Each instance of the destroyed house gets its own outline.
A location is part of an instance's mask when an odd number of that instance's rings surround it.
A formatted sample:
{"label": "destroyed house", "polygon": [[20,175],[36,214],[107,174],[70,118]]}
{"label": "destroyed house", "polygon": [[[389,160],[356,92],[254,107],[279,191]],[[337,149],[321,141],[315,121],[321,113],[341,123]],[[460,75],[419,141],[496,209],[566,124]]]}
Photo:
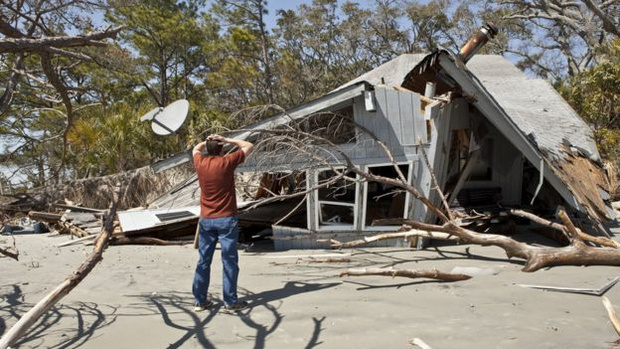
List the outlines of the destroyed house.
{"label": "destroyed house", "polygon": [[[544,216],[552,215],[559,205],[568,208],[591,227],[590,232],[605,234],[604,222],[615,218],[606,204],[609,198],[606,176],[600,165],[600,158],[590,129],[547,81],[529,77],[500,55],[477,55],[469,57],[441,50],[427,55],[404,54],[345,84],[326,95],[243,129],[234,137],[251,139],[257,130],[273,129],[285,124],[330,112],[341,116],[334,143],[357,167],[370,173],[397,178],[395,168],[380,146],[367,135],[355,130],[354,122],[371,132],[388,147],[406,180],[434,202],[439,204],[438,194],[433,188],[430,166],[452,209],[496,212],[501,207],[524,207]],[[305,166],[309,159],[283,154],[266,160],[258,150],[237,170],[241,173],[260,173],[260,188],[248,194],[257,200],[249,204],[257,207],[240,213],[240,228],[257,235],[273,234],[276,248],[328,248],[330,243],[317,243],[316,238],[335,238],[344,241],[394,230],[398,227],[375,225],[373,220],[389,218],[406,218],[426,222],[436,221],[424,205],[405,192],[380,183],[364,181],[335,182],[331,185],[297,197],[260,204],[260,200],[276,194],[309,188],[332,177],[345,164],[335,155],[328,166]],[[199,189],[196,181],[190,179],[150,205],[152,211],[174,216],[170,223],[185,222],[196,214],[199,201]],[[191,159],[186,155],[157,164],[161,169]],[[330,121],[323,124],[318,116],[316,128],[336,127]],[[394,241],[384,240],[378,243],[394,245]]]}

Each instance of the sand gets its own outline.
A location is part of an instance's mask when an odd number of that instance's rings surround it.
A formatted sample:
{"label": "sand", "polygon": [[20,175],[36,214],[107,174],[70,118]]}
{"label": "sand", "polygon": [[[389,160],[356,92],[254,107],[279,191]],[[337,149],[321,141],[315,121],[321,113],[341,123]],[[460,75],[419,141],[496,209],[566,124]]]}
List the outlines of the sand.
{"label": "sand", "polygon": [[[463,245],[433,248],[422,252],[404,249],[372,248],[339,251],[307,250],[240,252],[240,297],[250,302],[252,307],[237,315],[225,314],[221,308],[221,266],[218,249],[213,263],[211,294],[217,303],[214,309],[199,313],[193,312],[191,288],[196,252],[191,246],[110,246],[104,254],[104,259],[85,280],[43,317],[15,347],[22,348],[412,348],[410,341],[417,337],[432,348],[610,348],[619,337],[610,323],[600,297],[523,288],[518,284],[530,284],[590,288],[598,288],[620,274],[620,268],[604,266],[582,267],[556,267],[532,273],[521,272],[522,263],[508,261],[500,248]],[[80,265],[93,246],[80,245],[57,248],[58,244],[69,240],[68,236],[22,235],[16,241],[21,254],[19,262],[0,257],[0,333],[4,333],[23,314]],[[338,273],[346,268],[389,267],[397,268],[434,269],[450,272],[457,266],[477,275],[466,281],[447,283],[428,280],[372,276],[339,278]],[[350,256],[350,262],[332,263],[310,263],[302,257],[309,255],[319,256],[334,253]],[[616,285],[605,294],[616,307],[620,306],[620,285]]]}

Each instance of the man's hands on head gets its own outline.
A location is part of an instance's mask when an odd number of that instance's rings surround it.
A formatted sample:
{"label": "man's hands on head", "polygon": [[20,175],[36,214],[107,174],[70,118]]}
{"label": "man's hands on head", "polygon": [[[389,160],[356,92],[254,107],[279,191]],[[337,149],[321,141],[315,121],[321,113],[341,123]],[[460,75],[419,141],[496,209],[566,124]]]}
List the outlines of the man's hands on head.
{"label": "man's hands on head", "polygon": [[213,140],[217,141],[221,144],[228,143],[232,144],[236,146],[241,150],[243,151],[246,156],[250,154],[252,152],[253,148],[253,144],[244,140],[240,140],[232,138],[226,138],[220,135],[216,134],[212,134],[206,137],[206,141]]}
{"label": "man's hands on head", "polygon": [[228,143],[225,137],[222,136],[217,134],[212,134],[208,136],[207,137],[206,139],[207,141],[212,140],[217,141],[220,143]]}

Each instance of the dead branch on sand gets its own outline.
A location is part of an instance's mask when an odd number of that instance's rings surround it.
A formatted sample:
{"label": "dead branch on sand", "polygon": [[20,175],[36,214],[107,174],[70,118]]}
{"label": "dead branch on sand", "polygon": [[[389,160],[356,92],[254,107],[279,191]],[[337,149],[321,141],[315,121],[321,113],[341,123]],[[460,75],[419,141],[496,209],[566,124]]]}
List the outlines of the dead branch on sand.
{"label": "dead branch on sand", "polygon": [[620,335],[620,321],[617,317],[615,311],[611,302],[606,296],[603,296],[602,299],[603,304],[606,309],[611,322],[616,332]]}
{"label": "dead branch on sand", "polygon": [[0,255],[2,255],[13,259],[17,261],[19,256],[19,251],[16,246],[16,242],[14,236],[12,236],[13,242],[13,246],[11,247],[0,247]]}
{"label": "dead branch on sand", "polygon": [[332,248],[349,248],[359,246],[378,241],[390,239],[396,239],[400,238],[405,239],[412,237],[422,237],[431,239],[448,240],[454,240],[458,242],[459,238],[448,233],[432,231],[427,231],[416,229],[412,229],[407,231],[401,232],[380,234],[369,237],[363,237],[362,239],[346,242],[340,242],[334,239],[318,239],[317,242],[329,242]]}
{"label": "dead branch on sand", "polygon": [[446,273],[435,270],[424,270],[402,269],[403,270],[393,269],[367,268],[360,269],[349,269],[341,272],[339,277],[348,276],[364,276],[371,275],[414,278],[427,278],[445,281],[463,281],[471,278],[471,276],[463,274],[456,274]]}

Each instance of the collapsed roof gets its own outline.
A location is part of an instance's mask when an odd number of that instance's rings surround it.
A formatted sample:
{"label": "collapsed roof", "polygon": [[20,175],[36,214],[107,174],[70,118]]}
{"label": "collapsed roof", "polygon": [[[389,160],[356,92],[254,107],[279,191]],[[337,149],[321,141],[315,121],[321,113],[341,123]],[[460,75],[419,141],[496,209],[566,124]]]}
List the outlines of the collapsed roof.
{"label": "collapsed roof", "polygon": [[[346,83],[324,96],[291,109],[286,112],[244,128],[233,137],[244,139],[257,130],[275,127],[306,116],[360,95],[378,85],[401,87],[423,94],[426,82],[435,82],[438,95],[450,93],[466,97],[513,145],[521,151],[526,159],[540,171],[542,181],[543,176],[568,204],[587,215],[594,224],[615,218],[611,210],[605,205],[607,184],[607,179],[600,165],[600,157],[591,131],[587,125],[547,81],[528,77],[505,58],[498,55],[475,55],[466,64],[456,55],[442,49],[428,55],[418,54],[404,54]],[[157,208],[197,205],[199,197],[197,183],[190,179],[187,184],[174,190],[150,205]],[[185,154],[182,161],[187,161],[192,158]],[[279,167],[286,168],[287,164],[283,163]]]}

